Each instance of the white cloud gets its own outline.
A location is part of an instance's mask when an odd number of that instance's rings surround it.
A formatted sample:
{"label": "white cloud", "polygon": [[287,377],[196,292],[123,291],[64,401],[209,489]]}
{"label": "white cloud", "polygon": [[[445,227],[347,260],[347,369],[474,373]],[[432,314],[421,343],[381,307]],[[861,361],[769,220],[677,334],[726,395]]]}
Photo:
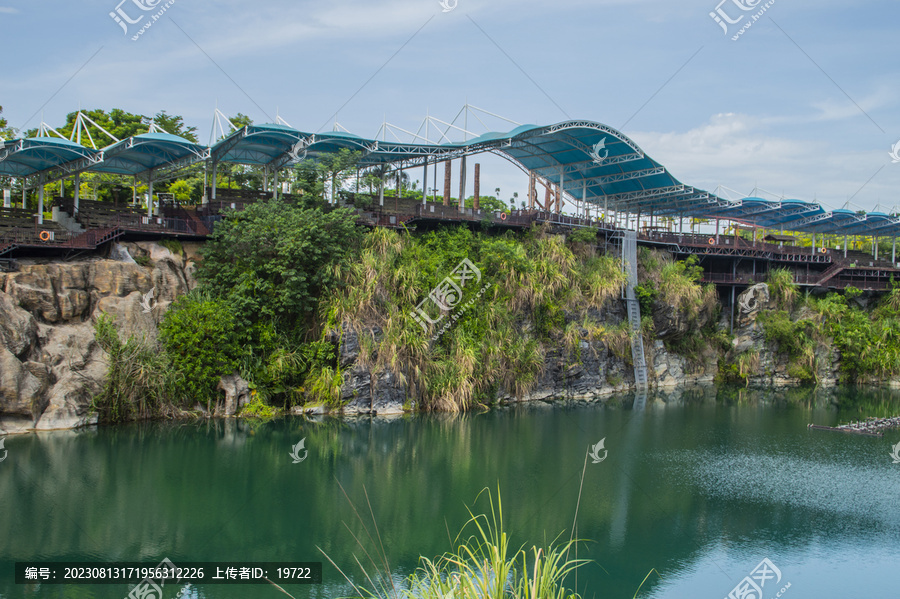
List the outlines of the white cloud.
{"label": "white cloud", "polygon": [[20,11],[17,9],[12,7],[0,6],[0,14],[19,14]]}
{"label": "white cloud", "polygon": [[[637,132],[632,137],[652,158],[661,163],[678,179],[687,184],[714,191],[719,184],[748,195],[756,187],[787,197],[819,202],[832,207],[839,207],[861,188],[884,163],[889,161],[885,152],[848,150],[839,140],[790,138],[780,137],[768,130],[763,121],[743,114],[726,113],[714,115],[707,123],[683,132]],[[892,183],[896,178],[892,171],[885,169],[854,198],[854,202],[871,208],[876,202],[891,202],[894,195]]]}

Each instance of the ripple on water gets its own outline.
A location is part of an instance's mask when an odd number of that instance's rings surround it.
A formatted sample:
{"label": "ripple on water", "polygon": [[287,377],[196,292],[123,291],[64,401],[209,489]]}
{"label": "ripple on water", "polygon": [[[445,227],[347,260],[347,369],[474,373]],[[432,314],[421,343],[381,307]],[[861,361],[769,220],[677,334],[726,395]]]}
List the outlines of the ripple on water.
{"label": "ripple on water", "polygon": [[890,528],[900,529],[900,467],[862,465],[851,463],[817,460],[792,456],[742,452],[723,454],[707,450],[676,450],[655,456],[664,463],[668,472],[685,484],[698,486],[707,496],[739,502],[776,503],[873,521]]}

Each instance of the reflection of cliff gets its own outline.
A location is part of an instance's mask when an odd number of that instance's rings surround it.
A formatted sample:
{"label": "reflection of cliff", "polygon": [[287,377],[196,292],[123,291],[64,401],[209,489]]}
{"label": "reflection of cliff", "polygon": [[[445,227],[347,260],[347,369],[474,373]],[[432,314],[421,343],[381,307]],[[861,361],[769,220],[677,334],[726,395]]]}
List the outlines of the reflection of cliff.
{"label": "reflection of cliff", "polygon": [[0,275],[0,434],[33,428],[42,429],[70,428],[85,421],[89,402],[106,372],[105,358],[94,338],[93,323],[102,312],[112,315],[124,338],[131,335],[155,337],[159,318],[175,298],[193,287],[193,262],[188,253],[174,253],[156,243],[125,243],[128,250],[146,266],[139,266],[120,245],[115,253],[120,259],[91,259],[82,261],[45,263],[37,260],[23,262],[18,271]]}

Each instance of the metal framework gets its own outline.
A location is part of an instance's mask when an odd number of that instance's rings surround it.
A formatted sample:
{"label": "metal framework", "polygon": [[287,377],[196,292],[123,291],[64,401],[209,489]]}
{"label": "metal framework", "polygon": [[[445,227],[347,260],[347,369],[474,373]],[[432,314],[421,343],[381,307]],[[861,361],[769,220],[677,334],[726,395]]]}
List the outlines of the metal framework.
{"label": "metal framework", "polygon": [[[277,179],[280,170],[307,159],[314,159],[346,149],[361,152],[359,168],[390,164],[394,171],[425,166],[487,152],[500,155],[538,178],[545,187],[557,189],[553,196],[558,208],[564,198],[585,210],[590,205],[607,214],[623,215],[627,222],[634,215],[670,216],[728,220],[747,225],[819,233],[847,235],[900,236],[900,218],[880,212],[859,214],[846,210],[826,212],[819,204],[790,199],[768,200],[754,196],[735,201],[684,184],[644,153],[628,136],[604,124],[585,120],[571,120],[547,126],[522,125],[466,104],[453,121],[447,122],[428,115],[416,132],[384,122],[374,139],[356,136],[335,122],[333,131],[316,133],[297,131],[279,116],[276,123],[238,127],[216,108],[209,146],[202,146],[160,131],[139,135],[98,150],[88,131],[91,149],[75,142],[93,121],[79,112],[71,140],[48,137],[54,130],[42,123],[40,138],[14,140],[0,147],[0,175],[47,182],[89,171],[127,175],[149,181],[169,177],[194,164],[204,162],[215,174],[218,163],[234,163],[261,167]],[[484,126],[480,113],[517,125],[507,133],[474,134],[467,129],[470,114]],[[464,141],[451,141],[449,133],[464,136]],[[428,138],[433,129],[439,136],[438,143]],[[465,114],[465,122],[461,127],[456,121]],[[412,141],[404,142],[400,135],[407,135]]]}

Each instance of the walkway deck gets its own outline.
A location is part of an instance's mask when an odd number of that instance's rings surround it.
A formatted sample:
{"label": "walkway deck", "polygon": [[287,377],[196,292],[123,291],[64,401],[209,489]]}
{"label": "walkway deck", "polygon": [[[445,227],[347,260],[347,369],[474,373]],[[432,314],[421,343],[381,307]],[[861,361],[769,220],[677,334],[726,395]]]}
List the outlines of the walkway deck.
{"label": "walkway deck", "polygon": [[[731,235],[686,234],[652,231],[636,235],[638,245],[667,250],[679,257],[697,256],[704,269],[703,281],[726,287],[742,287],[765,281],[770,268],[785,267],[793,271],[795,283],[805,287],[840,289],[852,286],[864,290],[881,291],[889,288],[892,277],[900,279],[900,270],[894,264],[857,251],[845,252],[838,250],[792,246],[781,243],[754,242]],[[163,206],[163,216],[150,218],[127,207],[113,209],[98,202],[89,202],[76,219],[87,230],[80,234],[71,233],[51,222],[45,226],[54,228],[49,240],[41,225],[3,227],[0,218],[0,259],[37,253],[46,255],[55,252],[65,255],[75,251],[92,251],[117,238],[151,238],[174,237],[205,239],[223,212],[230,209],[240,210],[257,200],[244,195],[238,198],[221,199],[200,207]],[[385,205],[358,209],[360,223],[372,227],[399,228],[457,223],[500,229],[525,229],[537,224],[545,224],[562,232],[578,228],[596,229],[599,242],[618,247],[626,230],[596,219],[578,218],[542,211],[517,210],[502,212],[459,208],[431,202],[424,204],[408,199],[386,198]],[[72,206],[63,205],[67,213],[75,212]],[[359,197],[370,202],[378,199]]]}

